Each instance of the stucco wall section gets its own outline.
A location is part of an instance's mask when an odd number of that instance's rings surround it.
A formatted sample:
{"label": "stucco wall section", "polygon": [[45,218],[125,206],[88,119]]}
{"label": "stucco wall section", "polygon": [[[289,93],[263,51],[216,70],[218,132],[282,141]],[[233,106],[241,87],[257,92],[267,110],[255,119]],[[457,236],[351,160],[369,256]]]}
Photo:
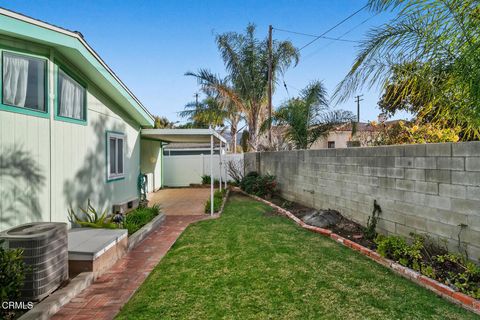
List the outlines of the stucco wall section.
{"label": "stucco wall section", "polygon": [[458,238],[460,233],[460,250],[466,250],[471,258],[478,261],[480,257],[480,142],[354,148],[254,153],[245,154],[246,172],[256,170],[263,174],[268,173],[276,175],[282,196],[289,200],[298,202],[316,208],[330,208],[338,210],[346,216],[364,225],[373,209],[373,201],[377,200],[382,209],[378,227],[379,231],[386,234],[395,234],[408,237],[411,232],[429,235],[431,239],[447,246],[450,250],[459,251],[459,243]]}

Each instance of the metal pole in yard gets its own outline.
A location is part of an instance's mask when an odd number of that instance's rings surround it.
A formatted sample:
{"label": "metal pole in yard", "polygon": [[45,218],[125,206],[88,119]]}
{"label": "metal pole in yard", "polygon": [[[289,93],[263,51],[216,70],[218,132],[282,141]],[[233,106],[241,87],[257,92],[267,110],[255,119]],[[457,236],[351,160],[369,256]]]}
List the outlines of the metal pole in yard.
{"label": "metal pole in yard", "polygon": [[268,130],[269,128],[268,135],[269,143],[269,147],[271,147],[272,141],[271,133],[272,127],[271,129],[272,123],[272,83],[273,79],[272,70],[272,65],[273,61],[272,54],[272,33],[273,29],[272,25],[269,25],[268,38],[268,113],[269,121],[268,126],[269,124]]}
{"label": "metal pole in yard", "polygon": [[211,187],[211,193],[210,197],[211,205],[210,204],[211,210],[211,215],[215,214],[214,213],[214,187],[213,168],[213,145],[214,147],[213,133],[211,136],[211,141],[210,164],[210,169]]}
{"label": "metal pole in yard", "polygon": [[[225,177],[224,181],[225,185],[224,184],[226,190],[227,188],[227,182],[228,178],[227,167],[228,166],[224,165],[225,171]],[[225,154],[225,162],[227,158],[227,154]]]}
{"label": "metal pole in yard", "polygon": [[222,191],[222,153],[221,155],[222,147],[222,142],[220,139],[219,146],[219,190]]}

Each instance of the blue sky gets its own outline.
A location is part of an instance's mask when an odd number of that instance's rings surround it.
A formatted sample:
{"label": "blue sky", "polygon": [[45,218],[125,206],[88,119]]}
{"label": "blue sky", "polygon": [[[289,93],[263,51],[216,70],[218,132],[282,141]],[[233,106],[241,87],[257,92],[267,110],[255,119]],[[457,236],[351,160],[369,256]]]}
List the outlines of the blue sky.
{"label": "blue sky", "polygon": [[[201,67],[222,74],[224,69],[214,41],[215,34],[230,31],[242,32],[249,22],[256,23],[259,38],[266,36],[269,24],[281,29],[287,29],[312,34],[320,34],[364,5],[367,0],[291,1],[280,0],[272,1],[187,0],[149,1],[69,1],[38,0],[34,1],[0,1],[1,6],[68,29],[80,31],[92,46],[153,114],[165,116],[174,121],[186,122],[177,116],[186,103],[193,100],[193,95],[198,89],[195,79],[183,75],[187,71],[194,71]],[[279,104],[290,96],[294,96],[313,79],[323,80],[330,94],[350,68],[357,51],[354,43],[335,42],[320,39],[302,51],[299,65],[287,71],[285,79],[289,92],[279,86],[274,96],[274,105]],[[354,40],[362,40],[367,30],[385,22],[393,15],[386,13],[376,15],[364,10],[327,35],[335,38],[351,30],[344,38]],[[361,121],[375,120],[379,112],[376,106],[380,92],[375,89],[357,92],[364,95],[362,103]],[[274,39],[290,39],[298,48],[308,43],[312,38],[275,31]],[[357,112],[353,97],[350,102],[335,107]],[[359,24],[370,17],[366,23]]]}

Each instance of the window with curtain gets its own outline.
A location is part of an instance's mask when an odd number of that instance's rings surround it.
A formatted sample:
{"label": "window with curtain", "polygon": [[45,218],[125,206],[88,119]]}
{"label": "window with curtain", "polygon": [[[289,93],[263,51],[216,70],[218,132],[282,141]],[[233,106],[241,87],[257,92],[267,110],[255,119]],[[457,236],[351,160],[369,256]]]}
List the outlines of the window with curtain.
{"label": "window with curtain", "polygon": [[107,164],[108,180],[115,179],[124,177],[124,150],[125,136],[122,134],[108,132],[107,137]]}
{"label": "window with curtain", "polygon": [[25,55],[7,52],[3,52],[2,63],[3,74],[2,79],[3,88],[2,95],[2,103],[5,105],[36,110],[46,112],[46,80],[46,67],[47,63],[45,59],[37,58]]}
{"label": "window with curtain", "polygon": [[57,95],[58,105],[58,116],[79,120],[86,120],[86,116],[85,99],[86,89],[80,84],[75,80],[59,68],[58,73]]}

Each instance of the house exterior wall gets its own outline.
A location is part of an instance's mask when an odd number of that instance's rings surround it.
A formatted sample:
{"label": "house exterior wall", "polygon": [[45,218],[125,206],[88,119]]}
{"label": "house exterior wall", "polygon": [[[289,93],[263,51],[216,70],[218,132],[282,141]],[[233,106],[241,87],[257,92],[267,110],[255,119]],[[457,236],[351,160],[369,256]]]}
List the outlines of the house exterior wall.
{"label": "house exterior wall", "polygon": [[[77,210],[79,205],[85,206],[88,198],[97,209],[111,209],[112,204],[127,201],[138,197],[137,182],[140,166],[140,126],[90,82],[88,78],[78,74],[87,84],[87,124],[81,124],[62,121],[55,118],[55,75],[57,58],[62,59],[60,54],[49,48],[9,38],[0,37],[0,50],[17,51],[40,55],[48,60],[48,105],[49,113],[43,117],[36,115],[0,110],[0,196],[5,200],[0,202],[0,231],[18,224],[35,221],[57,221],[68,222],[67,210],[71,204]],[[117,131],[125,134],[125,179],[108,182],[106,178],[106,131]],[[70,69],[77,71],[67,61],[63,61]]]}
{"label": "house exterior wall", "polygon": [[157,190],[161,188],[163,184],[162,179],[162,163],[163,159],[161,141],[141,139],[141,164],[140,169],[143,174],[147,174],[149,180],[147,184],[147,192],[152,192]]}
{"label": "house exterior wall", "polygon": [[334,141],[335,143],[335,148],[346,148],[347,146],[347,142],[351,140],[351,132],[349,131],[333,131],[329,133],[327,137],[323,138],[319,138],[315,143],[313,143],[310,149],[323,149],[328,147],[328,142],[330,141]]}
{"label": "house exterior wall", "polygon": [[330,208],[338,210],[344,215],[364,225],[373,210],[373,200],[377,201],[382,210],[377,228],[382,233],[399,235],[409,237],[410,232],[429,235],[432,240],[438,240],[442,246],[444,241],[451,251],[466,250],[471,259],[480,261],[480,141],[466,143],[451,143],[359,148],[311,150],[276,152],[252,153],[245,154],[246,172],[254,171],[276,175],[282,196],[291,201],[295,201],[314,208]]}

